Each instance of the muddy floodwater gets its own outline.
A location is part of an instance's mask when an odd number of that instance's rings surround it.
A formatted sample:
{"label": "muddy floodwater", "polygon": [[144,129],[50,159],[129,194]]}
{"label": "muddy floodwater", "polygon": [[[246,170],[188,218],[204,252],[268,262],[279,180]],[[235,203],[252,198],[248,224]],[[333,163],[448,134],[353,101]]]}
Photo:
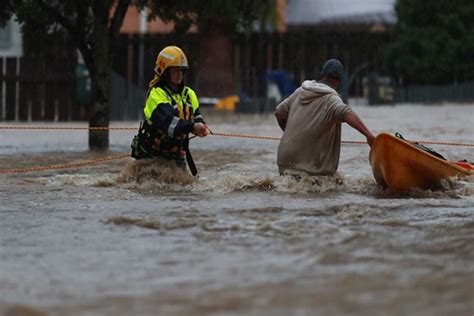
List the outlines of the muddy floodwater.
{"label": "muddy floodwater", "polygon": [[[0,175],[0,315],[375,315],[474,315],[474,179],[449,179],[439,191],[414,191],[404,194],[394,194],[375,185],[368,160],[369,147],[365,145],[342,145],[338,175],[331,177],[303,177],[300,181],[279,175],[275,157],[279,141],[212,136],[191,140],[191,147],[199,172],[199,179],[158,164],[125,158],[80,168]],[[83,161],[128,151],[134,131],[110,131],[110,152],[90,153],[87,149],[87,131],[48,131],[0,130],[0,169],[36,167]],[[400,132],[406,139],[468,143],[474,143],[474,104],[456,105],[445,104],[432,106],[408,105],[354,108],[373,132]],[[217,114],[203,108],[210,128],[216,132],[252,134],[266,136],[282,136],[272,115]],[[450,160],[474,160],[474,147],[429,145]],[[362,136],[346,125],[343,129],[343,140],[363,140]],[[77,123],[22,123],[21,126],[88,126]],[[111,123],[116,127],[137,127],[137,122]],[[16,125],[9,122],[0,125]]]}

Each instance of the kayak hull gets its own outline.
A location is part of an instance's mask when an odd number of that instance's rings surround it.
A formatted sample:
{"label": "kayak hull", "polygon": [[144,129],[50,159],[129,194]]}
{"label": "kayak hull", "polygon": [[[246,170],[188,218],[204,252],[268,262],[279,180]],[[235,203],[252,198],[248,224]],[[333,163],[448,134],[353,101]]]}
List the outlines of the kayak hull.
{"label": "kayak hull", "polygon": [[440,188],[442,180],[450,177],[474,175],[472,171],[434,156],[418,148],[409,142],[396,137],[387,133],[381,133],[376,138],[371,148],[369,159],[376,182],[386,188],[400,192],[407,191],[414,188],[418,188],[423,190]]}

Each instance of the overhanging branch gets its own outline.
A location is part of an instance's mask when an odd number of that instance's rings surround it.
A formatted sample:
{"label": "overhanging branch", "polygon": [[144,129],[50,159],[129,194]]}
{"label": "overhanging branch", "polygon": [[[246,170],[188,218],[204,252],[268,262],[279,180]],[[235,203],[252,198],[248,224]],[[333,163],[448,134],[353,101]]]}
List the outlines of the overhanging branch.
{"label": "overhanging branch", "polygon": [[117,3],[114,14],[111,21],[109,29],[109,36],[113,39],[115,39],[119,33],[121,27],[127,11],[130,4],[130,0],[119,0]]}
{"label": "overhanging branch", "polygon": [[84,34],[84,32],[76,26],[74,25],[73,21],[69,19],[65,16],[60,13],[60,11],[41,0],[37,0],[38,6],[62,26],[64,27],[75,44],[81,53],[84,59],[85,63],[90,71],[94,71],[93,66],[93,59],[91,51],[84,36],[81,39],[80,34]]}

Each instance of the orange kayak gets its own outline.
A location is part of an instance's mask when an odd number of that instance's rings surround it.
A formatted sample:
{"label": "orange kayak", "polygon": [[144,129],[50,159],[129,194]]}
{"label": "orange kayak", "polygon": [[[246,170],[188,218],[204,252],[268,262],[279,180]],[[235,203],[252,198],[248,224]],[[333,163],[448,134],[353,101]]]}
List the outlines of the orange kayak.
{"label": "orange kayak", "polygon": [[376,138],[371,148],[369,159],[376,182],[384,187],[400,192],[406,191],[413,188],[425,189],[435,189],[440,187],[441,180],[449,177],[474,175],[474,166],[467,163],[453,163],[439,158],[417,147],[409,142],[394,136],[387,133],[381,133]]}

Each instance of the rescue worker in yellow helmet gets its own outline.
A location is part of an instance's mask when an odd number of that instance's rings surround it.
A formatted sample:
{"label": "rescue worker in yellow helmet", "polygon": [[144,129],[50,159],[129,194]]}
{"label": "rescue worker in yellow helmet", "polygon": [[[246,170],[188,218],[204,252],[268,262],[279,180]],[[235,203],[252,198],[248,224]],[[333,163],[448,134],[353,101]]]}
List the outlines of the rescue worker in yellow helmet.
{"label": "rescue worker in yellow helmet", "polygon": [[139,159],[160,157],[169,160],[174,160],[179,167],[185,168],[185,156],[192,175],[198,174],[189,151],[189,132],[201,137],[208,135],[208,129],[199,110],[199,104],[196,92],[184,84],[184,75],[189,66],[187,58],[181,49],[176,46],[167,46],[157,56],[154,72],[155,76],[150,82],[144,111],[145,119],[140,125],[139,131],[132,141],[132,157]]}

